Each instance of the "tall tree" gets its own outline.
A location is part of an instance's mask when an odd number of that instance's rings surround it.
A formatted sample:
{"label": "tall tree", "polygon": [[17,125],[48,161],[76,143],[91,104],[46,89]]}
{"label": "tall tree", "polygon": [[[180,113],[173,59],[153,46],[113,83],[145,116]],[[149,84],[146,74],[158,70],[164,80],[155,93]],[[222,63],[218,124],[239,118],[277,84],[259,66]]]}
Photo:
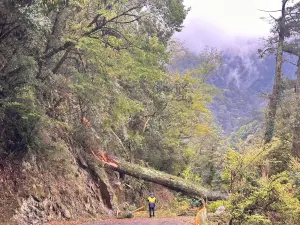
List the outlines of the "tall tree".
{"label": "tall tree", "polygon": [[271,96],[270,97],[270,101],[268,106],[268,110],[266,120],[265,134],[264,137],[265,143],[269,143],[273,137],[275,125],[275,120],[280,93],[280,87],[282,79],[282,75],[283,53],[283,49],[285,37],[286,25],[286,5],[288,1],[289,0],[282,0],[281,17],[277,20],[278,26],[278,42],[277,46],[276,63],[276,69],[275,73],[274,84]]}
{"label": "tall tree", "polygon": [[[276,33],[280,32],[280,24],[276,23],[273,31],[276,35],[268,39],[268,46],[267,50],[273,51],[277,48],[277,54],[281,48],[283,52],[298,58],[297,64],[292,64],[297,67],[296,75],[295,92],[295,103],[296,101],[294,112],[295,118],[293,122],[293,140],[292,155],[299,158],[299,142],[298,144],[299,136],[299,118],[298,112],[299,107],[300,79],[300,68],[299,70],[300,62],[300,53],[299,40],[300,28],[299,30],[300,20],[299,13],[300,3],[298,2],[293,5],[289,7],[286,7],[285,14],[285,22],[283,30],[284,32],[284,36],[280,38],[279,34],[279,42]],[[273,113],[269,109],[269,113],[267,119],[267,124],[266,128],[272,128],[272,120],[275,124],[275,118],[271,118],[273,117],[275,112],[273,107]],[[275,79],[273,92],[271,98],[272,101],[274,97],[274,89],[278,95],[278,86],[283,92],[283,88],[282,86],[283,82],[281,80],[279,86]],[[270,129],[266,129],[265,136],[265,140],[266,142],[270,141],[270,137],[274,135],[270,131],[269,133]],[[277,60],[276,72],[279,65]],[[277,46],[271,46],[275,43],[277,43]],[[270,130],[274,132],[274,128]],[[284,39],[284,42],[280,42]],[[273,102],[273,106],[276,104]],[[277,20],[280,22],[282,20]],[[271,105],[271,100],[269,105]]]}

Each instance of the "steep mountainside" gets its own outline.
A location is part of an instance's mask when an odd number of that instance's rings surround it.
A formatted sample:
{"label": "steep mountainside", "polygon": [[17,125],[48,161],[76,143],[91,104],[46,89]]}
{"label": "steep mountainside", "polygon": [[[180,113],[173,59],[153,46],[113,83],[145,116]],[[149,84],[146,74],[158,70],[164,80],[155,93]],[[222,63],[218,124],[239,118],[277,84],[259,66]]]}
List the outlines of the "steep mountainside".
{"label": "steep mountainside", "polygon": [[[252,52],[248,52],[226,51],[221,54],[223,63],[220,69],[211,76],[209,82],[217,87],[222,92],[216,96],[215,100],[210,107],[222,129],[226,135],[238,130],[242,126],[257,120],[262,121],[263,115],[262,109],[267,105],[267,94],[271,92],[273,84],[275,69],[275,60],[274,56],[269,56],[264,59],[260,59],[254,48]],[[180,62],[180,67],[182,71],[197,66],[197,62],[193,60],[193,57]],[[295,69],[293,65],[286,63],[283,68],[283,72],[286,78],[294,78]],[[256,125],[254,130],[260,129]]]}
{"label": "steep mountainside", "polygon": [[[249,118],[261,120],[263,115],[258,115],[264,113],[261,111],[267,103],[267,98],[266,94],[270,93],[272,89],[275,70],[275,58],[271,56],[261,60],[256,52],[250,53],[233,54],[227,53],[223,54],[223,64],[220,70],[211,78],[211,82],[217,87],[223,90],[223,96],[216,99],[211,108],[217,118],[218,122],[222,125],[224,131],[227,133],[233,132],[241,126],[247,124],[249,120]],[[294,79],[295,68],[290,64],[286,63],[283,69],[283,73],[286,79]]]}
{"label": "steep mountainside", "polygon": [[[158,196],[162,188],[156,189],[140,179],[134,180],[104,167],[99,161],[108,163],[107,159],[119,158],[142,167],[149,167],[188,179],[200,186],[201,181],[207,186],[220,179],[217,170],[219,157],[214,157],[217,153],[218,139],[208,105],[210,99],[209,86],[189,75],[179,76],[167,73],[166,66],[169,62],[170,55],[167,43],[174,32],[182,30],[182,23],[188,11],[181,0],[167,1],[150,0],[144,1],[127,0],[113,1],[100,0],[51,1],[41,0],[37,1],[5,0],[0,2],[0,185],[0,224],[39,224],[52,220],[74,219],[84,217],[117,215],[121,212],[145,203],[145,197],[151,190]],[[210,167],[206,170],[199,170],[199,165]],[[213,159],[207,162],[206,158]]]}
{"label": "steep mountainside", "polygon": [[223,56],[223,64],[220,70],[215,75],[211,77],[211,82],[217,87],[221,89],[223,93],[222,96],[217,97],[215,102],[211,107],[218,121],[222,126],[224,132],[230,133],[243,124],[266,105],[266,100],[261,96],[271,90],[272,86],[274,71],[274,61],[271,57],[264,60],[258,58],[257,54],[236,54],[236,55],[225,53]]}

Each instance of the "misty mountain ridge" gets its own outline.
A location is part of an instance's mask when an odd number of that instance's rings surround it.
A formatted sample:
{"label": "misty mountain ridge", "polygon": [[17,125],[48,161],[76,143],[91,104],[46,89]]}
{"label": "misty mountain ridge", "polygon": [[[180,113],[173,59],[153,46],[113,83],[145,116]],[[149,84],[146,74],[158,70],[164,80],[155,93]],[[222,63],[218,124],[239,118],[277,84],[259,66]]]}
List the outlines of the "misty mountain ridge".
{"label": "misty mountain ridge", "polygon": [[[275,56],[273,55],[269,56],[264,59],[261,59],[256,51],[252,50],[253,51],[225,51],[221,53],[223,62],[221,67],[210,77],[209,82],[210,83],[222,91],[222,94],[216,97],[210,107],[216,118],[217,123],[221,126],[224,133],[228,135],[233,132],[238,130],[243,125],[253,122],[253,120],[262,120],[263,116],[263,110],[267,103],[266,94],[271,92],[275,73]],[[292,64],[284,63],[283,70],[284,77],[291,79],[295,79],[295,68]],[[195,61],[194,63],[192,59],[184,59],[180,64],[180,68],[184,70],[190,68],[197,66]],[[290,62],[296,59],[290,58]]]}

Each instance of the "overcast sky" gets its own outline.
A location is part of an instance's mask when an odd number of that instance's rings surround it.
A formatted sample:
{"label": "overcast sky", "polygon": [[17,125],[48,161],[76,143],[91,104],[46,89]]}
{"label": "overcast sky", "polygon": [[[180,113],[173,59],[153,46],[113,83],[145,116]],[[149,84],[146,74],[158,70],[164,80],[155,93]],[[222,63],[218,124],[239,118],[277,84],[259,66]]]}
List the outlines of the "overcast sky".
{"label": "overcast sky", "polygon": [[[252,45],[253,46],[260,37],[267,36],[271,26],[260,18],[269,14],[258,10],[260,9],[269,10],[277,10],[281,8],[281,0],[185,0],[184,3],[192,8],[184,24],[185,27],[182,32],[176,35],[176,37],[185,42],[187,46],[193,50],[199,51],[205,46],[215,47],[221,50],[229,47],[238,48],[242,45],[246,47],[244,43],[248,43],[248,47]],[[276,16],[276,12],[271,14]]]}

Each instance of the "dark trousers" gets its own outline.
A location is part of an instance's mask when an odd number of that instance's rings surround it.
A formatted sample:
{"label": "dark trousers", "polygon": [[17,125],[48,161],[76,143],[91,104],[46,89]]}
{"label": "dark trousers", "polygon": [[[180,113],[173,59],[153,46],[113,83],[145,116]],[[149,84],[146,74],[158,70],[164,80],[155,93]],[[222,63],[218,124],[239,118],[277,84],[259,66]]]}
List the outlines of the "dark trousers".
{"label": "dark trousers", "polygon": [[149,216],[152,217],[153,216],[154,218],[155,212],[155,206],[153,207],[152,205],[152,208],[149,204]]}

